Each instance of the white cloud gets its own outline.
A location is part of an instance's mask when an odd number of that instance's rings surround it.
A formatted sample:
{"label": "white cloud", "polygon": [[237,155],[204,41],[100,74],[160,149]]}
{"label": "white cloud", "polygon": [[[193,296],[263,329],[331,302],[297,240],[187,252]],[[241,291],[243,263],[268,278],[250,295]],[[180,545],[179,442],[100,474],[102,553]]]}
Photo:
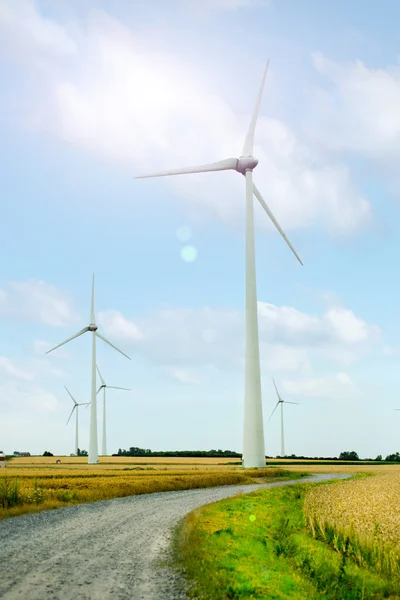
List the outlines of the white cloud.
{"label": "white cloud", "polygon": [[110,337],[126,341],[134,342],[142,339],[143,335],[138,326],[133,322],[127,319],[119,312],[115,310],[109,310],[109,311],[98,312],[98,322],[105,330]]}
{"label": "white cloud", "polygon": [[[29,72],[40,75],[40,85],[25,96],[30,99],[22,112],[29,117],[29,126],[49,132],[67,142],[112,161],[117,161],[136,171],[160,169],[207,162],[238,154],[243,144],[252,106],[245,106],[245,114],[237,114],[225,99],[215,94],[214,86],[189,65],[163,48],[158,50],[146,42],[145,32],[135,33],[103,11],[93,10],[87,15],[87,23],[49,29],[51,22],[33,10],[31,2],[29,11],[24,13],[19,30],[19,9],[9,8],[0,15],[0,33],[10,29],[10,14],[14,14],[10,36],[25,48],[29,61]],[[280,120],[260,117],[256,138],[256,152],[261,162],[254,175],[259,188],[286,229],[300,228],[319,223],[332,232],[348,234],[368,226],[371,220],[371,210],[368,202],[353,186],[348,169],[343,164],[329,164],[323,161],[318,152],[307,146]],[[185,207],[204,218],[216,218],[240,225],[244,208],[243,183],[237,173],[187,176],[166,181],[185,201]],[[137,182],[141,194],[151,190],[149,182]],[[226,0],[226,7],[237,8],[244,0]],[[262,229],[272,228],[266,217],[259,222]],[[15,56],[15,47],[9,42],[8,54]]]}
{"label": "white cloud", "polygon": [[342,308],[333,308],[327,312],[326,319],[332,326],[338,338],[346,342],[352,343],[363,342],[374,337],[379,335],[379,331],[377,327],[370,326],[362,320],[355,316],[353,312],[350,310]]}
{"label": "white cloud", "polygon": [[271,373],[278,372],[311,372],[312,368],[310,352],[307,347],[293,346],[282,344],[267,343],[261,340],[260,345],[261,372],[268,373],[269,377]]}
{"label": "white cloud", "polygon": [[0,383],[0,394],[3,400],[2,407],[6,414],[23,414],[33,411],[37,413],[52,413],[56,411],[58,406],[58,401],[56,397],[53,393],[48,391],[39,384],[32,382],[9,381]]}
{"label": "white cloud", "polygon": [[361,392],[348,375],[342,371],[336,374],[295,381],[283,381],[282,386],[285,392],[292,397],[299,396],[306,398],[318,398],[332,400],[353,401],[361,399]]}
{"label": "white cloud", "polygon": [[56,327],[71,325],[74,321],[74,313],[71,305],[65,294],[53,286],[42,281],[37,280],[22,282],[12,282],[6,285],[6,290],[1,290],[0,299],[0,316],[12,317],[19,320],[34,322],[38,322]]}
{"label": "white cloud", "polygon": [[186,369],[182,368],[174,368],[171,372],[173,378],[181,382],[182,383],[187,384],[198,385],[200,382],[199,378],[195,375]]}
{"label": "white cloud", "polygon": [[27,381],[33,380],[33,374],[15,365],[13,361],[6,357],[0,355],[0,371],[15,378],[20,379]]}
{"label": "white cloud", "polygon": [[399,349],[400,348],[396,347],[385,345],[382,350],[385,357],[393,357],[398,355],[399,353]]}
{"label": "white cloud", "polygon": [[321,316],[317,317],[308,315],[292,307],[284,306],[279,306],[259,301],[258,306],[260,326],[260,331],[265,333],[267,338],[272,341],[276,340],[283,341],[290,345],[307,344],[323,346],[338,343],[353,344],[377,341],[381,332],[377,326],[369,325],[364,321],[356,316],[351,310],[338,306],[330,308]]}
{"label": "white cloud", "polygon": [[[244,358],[244,315],[239,311],[206,307],[201,309],[167,308],[152,311],[148,315],[132,320],[113,310],[101,313],[101,322],[106,334],[116,341],[120,340],[130,344],[134,352],[153,362],[162,365],[172,365],[180,370],[191,365],[203,366],[212,365],[221,369],[242,369]],[[312,361],[324,359],[343,365],[351,364],[380,341],[380,331],[377,326],[368,324],[348,309],[338,306],[328,307],[321,316],[310,315],[291,307],[259,302],[260,355],[263,368],[266,372],[277,371],[293,371],[312,372]]]}
{"label": "white cloud", "polygon": [[0,370],[3,374],[3,381],[38,381],[45,376],[67,377],[67,374],[62,370],[53,367],[52,363],[46,359],[41,359],[30,357],[21,358],[12,360],[8,357],[0,356]]}
{"label": "white cloud", "polygon": [[313,57],[314,67],[322,77],[320,86],[315,93],[311,128],[321,144],[327,148],[339,152],[347,151],[364,157],[375,163],[395,184],[399,185],[398,166],[400,155],[400,69],[399,63],[382,68],[369,68],[359,60],[346,63],[337,63],[316,52]]}
{"label": "white cloud", "polygon": [[50,19],[46,19],[39,14],[34,0],[23,0],[16,2],[0,4],[0,21],[2,32],[2,45],[9,44],[14,52],[21,58],[29,59],[29,49],[34,47],[38,54],[38,58],[40,58],[40,52],[44,52],[47,59],[52,55],[70,55],[76,53],[77,47],[75,43],[65,30],[65,28],[57,24]]}
{"label": "white cloud", "polygon": [[201,2],[198,0],[181,0],[179,1],[188,8],[192,9],[194,5],[194,7],[203,9],[222,10],[236,10],[242,8],[247,8],[261,6],[267,6],[270,4],[270,0],[201,0]]}

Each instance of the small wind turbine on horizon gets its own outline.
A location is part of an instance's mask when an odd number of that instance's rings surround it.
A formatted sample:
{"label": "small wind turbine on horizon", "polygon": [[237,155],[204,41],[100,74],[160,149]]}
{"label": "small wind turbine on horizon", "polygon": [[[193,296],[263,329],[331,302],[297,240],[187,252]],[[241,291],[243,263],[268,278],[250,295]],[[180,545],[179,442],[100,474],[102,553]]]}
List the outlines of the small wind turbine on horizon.
{"label": "small wind turbine on horizon", "polygon": [[284,440],[284,432],[283,411],[283,405],[284,403],[289,404],[298,404],[296,405],[300,404],[295,402],[290,402],[282,399],[280,395],[274,379],[273,377],[273,381],[278,398],[278,400],[269,418],[268,422],[270,421],[275,411],[279,404],[281,405],[281,457],[282,459],[285,455]]}
{"label": "small wind turbine on horizon", "polygon": [[93,273],[92,284],[91,309],[89,325],[82,329],[77,333],[45,353],[47,354],[87,332],[92,332],[92,354],[91,377],[91,399],[90,404],[91,408],[90,417],[90,428],[89,445],[88,464],[94,464],[98,463],[98,442],[97,419],[96,384],[96,338],[101,339],[124,356],[130,360],[130,357],[124,353],[98,332],[98,327],[95,321],[94,296],[94,275]]}
{"label": "small wind turbine on horizon", "polygon": [[72,410],[66,424],[67,426],[73,414],[74,410],[76,410],[76,425],[75,446],[75,454],[78,455],[79,442],[78,433],[78,407],[81,406],[87,406],[90,404],[88,403],[78,403],[72,395],[68,389],[64,384],[64,387],[74,403]]}
{"label": "small wind turbine on horizon", "polygon": [[127,391],[131,391],[130,389],[121,387],[113,386],[106,384],[97,365],[96,366],[101,382],[101,384],[96,393],[97,395],[103,388],[103,424],[102,447],[102,455],[107,457],[107,451],[106,430],[106,388],[122,390]]}
{"label": "small wind turbine on horizon", "polygon": [[243,464],[244,468],[265,467],[265,449],[262,406],[259,348],[256,281],[253,202],[253,193],[301,265],[303,264],[298,255],[262,197],[258,189],[253,182],[253,171],[259,161],[253,156],[254,136],[265,82],[269,64],[268,60],[263,76],[254,110],[240,158],[230,158],[209,164],[138,176],[136,179],[145,178],[229,170],[236,171],[245,177],[246,185],[246,328],[245,361],[245,385],[243,445]]}

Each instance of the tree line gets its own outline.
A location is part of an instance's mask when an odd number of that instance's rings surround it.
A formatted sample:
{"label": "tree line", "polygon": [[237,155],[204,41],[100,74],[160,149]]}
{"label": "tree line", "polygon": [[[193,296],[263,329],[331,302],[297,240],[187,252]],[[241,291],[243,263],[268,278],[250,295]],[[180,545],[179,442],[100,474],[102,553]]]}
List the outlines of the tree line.
{"label": "tree line", "polygon": [[[231,450],[212,449],[207,451],[197,450],[159,451],[154,451],[137,447],[131,447],[127,450],[120,448],[117,453],[111,456],[146,457],[218,457],[222,458],[227,457],[238,458],[242,458],[242,454]],[[322,457],[298,456],[293,454],[289,456],[281,457],[266,456],[267,459],[278,458],[309,460],[329,460],[352,461],[360,461],[358,460],[373,461],[400,462],[400,453],[398,452],[388,455],[384,460],[381,454],[374,459],[370,458],[360,459],[358,453],[354,451],[342,451],[338,457]]]}
{"label": "tree line", "polygon": [[218,449],[218,450],[213,449],[206,451],[199,450],[167,451],[153,451],[150,449],[144,449],[136,447],[130,447],[129,450],[119,449],[117,454],[113,454],[112,456],[126,456],[149,457],[224,457],[241,458],[242,454],[234,451]]}

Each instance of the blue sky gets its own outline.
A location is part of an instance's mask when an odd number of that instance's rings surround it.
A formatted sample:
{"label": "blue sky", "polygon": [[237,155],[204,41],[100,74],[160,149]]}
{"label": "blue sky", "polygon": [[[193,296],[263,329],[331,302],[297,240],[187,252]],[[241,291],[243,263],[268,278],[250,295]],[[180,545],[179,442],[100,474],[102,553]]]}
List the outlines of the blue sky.
{"label": "blue sky", "polygon": [[[271,63],[256,133],[256,154],[260,162],[254,173],[255,182],[305,263],[301,269],[259,207],[255,206],[257,268],[266,453],[279,454],[279,418],[267,422],[276,400],[271,377],[275,377],[283,398],[300,403],[285,412],[286,449],[289,454],[336,455],[347,448],[368,457],[397,451],[400,426],[398,391],[399,336],[397,259],[399,252],[400,71],[396,25],[400,16],[399,3],[387,0],[378,6],[338,1],[328,8],[320,1],[229,0],[141,2],[87,0],[54,2],[20,0],[0,7],[0,171],[2,183],[2,265],[0,280],[0,449],[68,454],[73,450],[74,426],[64,427],[72,404],[63,387],[65,383],[80,402],[88,399],[90,388],[90,341],[86,336],[45,357],[44,352],[85,325],[89,316],[91,274],[96,273],[96,311],[102,332],[132,357],[131,362],[98,343],[98,363],[108,383],[132,388],[131,393],[109,391],[108,447],[111,452],[131,446],[165,449],[242,448],[244,320],[244,184],[234,172],[155,180],[134,180],[137,173],[215,161],[240,152],[267,56]],[[81,446],[87,447],[89,411],[81,411]],[[196,260],[184,261],[181,252],[187,245],[197,248]],[[190,229],[190,238],[182,242],[182,228]]]}

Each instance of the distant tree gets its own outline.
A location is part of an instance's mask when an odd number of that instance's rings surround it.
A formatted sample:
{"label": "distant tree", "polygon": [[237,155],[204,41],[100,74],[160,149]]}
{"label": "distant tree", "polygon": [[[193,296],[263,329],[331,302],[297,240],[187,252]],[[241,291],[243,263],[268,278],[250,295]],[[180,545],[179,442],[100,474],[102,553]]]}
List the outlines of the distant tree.
{"label": "distant tree", "polygon": [[339,457],[339,460],[350,461],[357,461],[360,459],[359,458],[358,454],[354,451],[344,451],[343,453],[342,451]]}
{"label": "distant tree", "polygon": [[382,455],[378,455],[375,459],[375,461],[382,461]]}
{"label": "distant tree", "polygon": [[85,450],[80,450],[78,447],[77,451],[77,455],[80,456],[88,456],[88,452]]}
{"label": "distant tree", "polygon": [[392,462],[400,462],[400,453],[398,452],[395,453],[387,456],[386,455],[385,461]]}
{"label": "distant tree", "polygon": [[53,453],[49,452],[50,451],[45,451],[43,454],[43,456],[54,456]]}

